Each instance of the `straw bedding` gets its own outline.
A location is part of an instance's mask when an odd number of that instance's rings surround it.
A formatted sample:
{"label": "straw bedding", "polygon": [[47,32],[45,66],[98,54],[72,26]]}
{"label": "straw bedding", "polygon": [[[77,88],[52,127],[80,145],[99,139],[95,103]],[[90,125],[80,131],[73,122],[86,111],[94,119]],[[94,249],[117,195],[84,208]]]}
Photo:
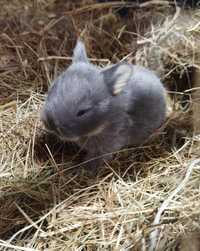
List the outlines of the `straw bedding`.
{"label": "straw bedding", "polygon": [[[0,250],[142,250],[182,250],[186,245],[181,242],[185,235],[199,231],[200,185],[200,162],[199,158],[200,144],[200,137],[193,132],[192,113],[192,102],[190,98],[188,108],[183,107],[182,100],[178,94],[173,95],[173,99],[170,103],[170,113],[164,127],[142,147],[125,149],[115,154],[113,161],[105,164],[94,178],[80,167],[82,157],[74,145],[64,143],[46,133],[39,119],[39,114],[48,88],[53,78],[70,64],[71,53],[78,35],[85,41],[89,56],[96,64],[103,65],[116,62],[123,59],[145,65],[157,72],[163,80],[167,89],[175,91],[173,84],[183,89],[181,95],[188,93],[178,81],[190,68],[199,69],[198,48],[200,14],[198,10],[179,11],[163,2],[152,3],[140,6],[130,6],[128,17],[120,17],[116,12],[123,3],[107,4],[88,0],[75,2],[58,0],[34,1],[13,1],[4,1],[0,10],[0,25],[2,32],[0,38],[0,171]],[[195,235],[195,241],[187,240],[188,242],[199,243]]]}

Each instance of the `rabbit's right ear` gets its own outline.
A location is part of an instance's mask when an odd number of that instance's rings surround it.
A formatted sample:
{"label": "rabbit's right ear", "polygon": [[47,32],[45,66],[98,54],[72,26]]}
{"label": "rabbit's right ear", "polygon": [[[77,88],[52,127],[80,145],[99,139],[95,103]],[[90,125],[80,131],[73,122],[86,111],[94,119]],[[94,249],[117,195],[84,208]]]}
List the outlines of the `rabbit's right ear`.
{"label": "rabbit's right ear", "polygon": [[86,51],[84,43],[79,40],[78,40],[74,49],[73,54],[73,63],[83,62],[88,63],[89,63],[89,62]]}
{"label": "rabbit's right ear", "polygon": [[102,70],[102,72],[101,72],[103,75],[106,86],[107,84],[108,89],[113,96],[115,96],[121,93],[128,82],[130,80],[133,73],[133,66],[127,63],[117,63],[119,64],[112,65],[112,66]]}

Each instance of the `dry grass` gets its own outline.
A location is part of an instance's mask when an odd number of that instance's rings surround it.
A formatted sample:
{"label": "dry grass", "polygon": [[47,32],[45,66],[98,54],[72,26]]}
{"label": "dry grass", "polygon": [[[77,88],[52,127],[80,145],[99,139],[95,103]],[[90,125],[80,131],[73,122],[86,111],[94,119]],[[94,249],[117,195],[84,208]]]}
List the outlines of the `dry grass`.
{"label": "dry grass", "polygon": [[144,65],[154,70],[163,78],[171,77],[174,72],[178,72],[181,74],[189,68],[191,67],[195,67],[199,69],[200,59],[200,46],[198,42],[200,38],[199,32],[200,30],[200,26],[199,22],[200,18],[200,10],[182,10],[181,8],[177,8],[175,13],[172,14],[160,19],[155,26],[152,26],[146,34],[138,39],[137,43],[142,47],[138,49],[136,57],[136,62]]}
{"label": "dry grass", "polygon": [[[81,156],[75,146],[63,143],[44,132],[38,115],[47,89],[52,79],[70,63],[70,58],[77,36],[81,36],[85,41],[89,55],[97,64],[105,64],[126,58],[134,63],[136,51],[141,54],[147,51],[152,53],[143,54],[142,58],[150,67],[153,53],[157,47],[167,52],[161,61],[164,70],[164,74],[157,69],[163,78],[168,72],[168,78],[173,79],[171,73],[175,66],[179,69],[200,65],[194,58],[198,55],[199,12],[195,13],[190,30],[182,23],[182,29],[174,32],[175,23],[173,19],[168,28],[169,20],[158,26],[158,20],[163,21],[163,7],[166,11],[166,4],[149,5],[130,9],[128,20],[115,15],[117,5],[94,4],[92,0],[75,2],[58,0],[30,1],[23,1],[12,0],[8,5],[6,0],[0,9],[0,25],[2,32],[0,39],[0,177],[0,250],[92,250],[155,250],[173,250],[179,246],[178,238],[188,232],[199,230],[200,200],[200,163],[199,158],[200,138],[192,132],[192,114],[190,105],[186,111],[182,111],[180,101],[174,104],[172,113],[163,130],[142,147],[125,149],[115,154],[114,160],[103,167],[94,178],[80,168]],[[191,50],[178,49],[174,34],[183,37],[180,44]],[[162,44],[160,37],[169,36],[173,43]],[[144,63],[140,57],[136,57],[137,62]],[[167,8],[169,15],[174,10]],[[151,22],[154,28],[149,32]],[[140,41],[139,48],[136,41]],[[145,41],[142,46],[141,41]]]}

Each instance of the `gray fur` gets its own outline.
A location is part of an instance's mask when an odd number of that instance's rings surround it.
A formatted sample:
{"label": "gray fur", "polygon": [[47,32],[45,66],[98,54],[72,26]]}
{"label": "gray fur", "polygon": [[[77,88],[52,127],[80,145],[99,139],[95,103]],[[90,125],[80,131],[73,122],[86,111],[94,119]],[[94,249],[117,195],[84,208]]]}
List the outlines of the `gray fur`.
{"label": "gray fur", "polygon": [[[53,132],[64,140],[75,141],[86,149],[88,153],[87,159],[94,158],[107,153],[111,153],[117,151],[127,145],[132,145],[136,146],[141,144],[164,122],[166,111],[165,90],[158,77],[152,72],[142,67],[125,63],[121,63],[102,69],[90,63],[87,57],[83,42],[78,41],[74,51],[72,64],[54,82],[48,94],[42,113],[42,119],[47,129]],[[100,161],[93,161],[92,165],[99,165]]]}

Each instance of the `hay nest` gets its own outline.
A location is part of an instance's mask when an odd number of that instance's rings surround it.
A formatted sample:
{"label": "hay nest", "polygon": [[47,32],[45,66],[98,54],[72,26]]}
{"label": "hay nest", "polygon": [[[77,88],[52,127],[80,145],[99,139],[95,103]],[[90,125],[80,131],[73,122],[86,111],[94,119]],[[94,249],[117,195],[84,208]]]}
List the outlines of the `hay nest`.
{"label": "hay nest", "polygon": [[[192,126],[192,112],[190,107],[185,111],[181,110],[180,102],[175,100],[167,123],[164,130],[142,147],[124,149],[115,155],[114,160],[110,163],[105,163],[105,167],[99,170],[98,175],[94,178],[80,168],[81,157],[75,146],[63,143],[44,132],[39,117],[39,112],[45,97],[45,93],[51,81],[70,61],[71,51],[79,34],[84,39],[91,58],[98,64],[105,64],[127,58],[131,61],[144,62],[151,66],[151,59],[157,57],[156,53],[158,48],[160,61],[154,61],[163,67],[164,71],[157,71],[163,76],[171,71],[171,66],[182,67],[199,66],[198,60],[193,61],[198,53],[198,28],[200,18],[195,13],[192,28],[187,22],[182,24],[182,29],[174,30],[177,18],[163,22],[163,8],[166,12],[166,5],[159,4],[130,9],[128,20],[114,13],[122,5],[98,4],[91,0],[78,2],[64,1],[26,1],[23,5],[21,1],[13,0],[8,4],[6,0],[0,11],[0,25],[3,30],[0,40],[0,72],[1,76],[0,95],[0,113],[1,117],[0,132],[0,239],[0,250],[143,250],[167,250],[180,247],[179,239],[184,233],[196,231],[199,227],[200,194],[199,190],[200,164],[199,155],[200,147],[198,135],[193,135]],[[179,49],[175,40],[181,36],[181,45],[188,50]],[[142,36],[146,42],[138,47],[137,42]],[[175,11],[169,7],[167,10],[169,17]],[[165,25],[171,23],[169,29],[165,29]],[[149,22],[153,25],[150,33]]]}

